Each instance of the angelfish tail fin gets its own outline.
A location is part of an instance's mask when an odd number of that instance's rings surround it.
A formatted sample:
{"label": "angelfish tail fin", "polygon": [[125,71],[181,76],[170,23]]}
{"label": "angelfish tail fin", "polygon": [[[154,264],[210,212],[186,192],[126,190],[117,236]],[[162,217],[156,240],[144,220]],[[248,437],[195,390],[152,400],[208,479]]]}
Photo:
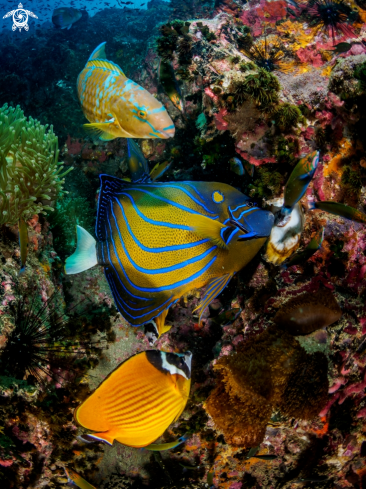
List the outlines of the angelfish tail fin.
{"label": "angelfish tail fin", "polygon": [[65,267],[65,271],[67,275],[79,273],[88,269],[96,265],[97,264],[96,241],[85,229],[77,225],[77,246],[75,252],[71,256],[66,259]]}

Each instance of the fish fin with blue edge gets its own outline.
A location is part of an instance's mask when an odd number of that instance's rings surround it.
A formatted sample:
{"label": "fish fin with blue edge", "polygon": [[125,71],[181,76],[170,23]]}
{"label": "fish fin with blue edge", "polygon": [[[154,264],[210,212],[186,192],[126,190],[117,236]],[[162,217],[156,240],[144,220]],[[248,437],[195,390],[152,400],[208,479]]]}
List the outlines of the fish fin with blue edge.
{"label": "fish fin with blue edge", "polygon": [[115,430],[109,430],[109,431],[97,433],[88,433],[88,436],[93,439],[97,441],[101,441],[106,443],[112,446],[114,441],[119,439],[115,437],[116,433]]}
{"label": "fish fin with blue edge", "polygon": [[100,191],[99,195],[98,204],[96,232],[97,238],[99,241],[103,241],[107,239],[107,236],[105,232],[105,225],[107,221],[107,213],[110,208],[110,203],[114,198],[116,193],[121,191],[129,184],[119,178],[105,174],[99,174],[100,182]]}
{"label": "fish fin with blue edge", "polygon": [[64,467],[65,472],[69,482],[78,487],[81,489],[97,489],[92,485],[88,482],[76,472],[69,468]]}
{"label": "fish fin with blue edge", "polygon": [[66,259],[65,266],[65,271],[68,275],[72,274],[76,274],[91,268],[97,264],[96,244],[96,240],[82,227],[77,225],[77,246],[75,252],[71,256]]}
{"label": "fish fin with blue edge", "polygon": [[128,138],[127,142],[128,154],[128,160],[129,168],[131,175],[131,180],[133,183],[140,182],[145,181],[143,182],[151,181],[149,174],[149,169],[147,161],[138,145],[132,138]]}
{"label": "fish fin with blue edge", "polygon": [[201,322],[201,318],[204,311],[208,306],[222,291],[230,281],[234,275],[234,273],[229,273],[231,274],[226,274],[220,277],[212,279],[209,283],[204,295],[200,302],[193,312],[199,311],[199,325]]}
{"label": "fish fin with blue edge", "polygon": [[191,215],[191,230],[201,237],[204,238],[210,239],[211,242],[220,248],[224,249],[228,249],[227,245],[224,240],[222,234],[227,227],[223,224],[216,220],[211,219],[205,216],[199,214]]}
{"label": "fish fin with blue edge", "polygon": [[163,451],[173,449],[185,442],[190,437],[186,434],[181,437],[177,440],[173,442],[163,443],[152,443],[142,448],[142,450],[159,451]]}
{"label": "fish fin with blue edge", "polygon": [[91,54],[88,60],[89,61],[97,59],[106,59],[106,55],[105,50],[106,42],[103,42],[97,46]]}
{"label": "fish fin with blue edge", "polygon": [[125,78],[125,75],[122,69],[116,64],[110,61],[106,60],[97,59],[95,60],[88,61],[88,62],[86,66],[88,67],[95,66],[93,67],[103,68],[108,70],[112,72],[112,74],[119,76],[124,76]]}
{"label": "fish fin with blue edge", "polygon": [[150,177],[152,181],[155,181],[162,177],[166,171],[170,168],[171,164],[171,162],[165,162],[161,163],[157,163],[151,171],[150,173]]}

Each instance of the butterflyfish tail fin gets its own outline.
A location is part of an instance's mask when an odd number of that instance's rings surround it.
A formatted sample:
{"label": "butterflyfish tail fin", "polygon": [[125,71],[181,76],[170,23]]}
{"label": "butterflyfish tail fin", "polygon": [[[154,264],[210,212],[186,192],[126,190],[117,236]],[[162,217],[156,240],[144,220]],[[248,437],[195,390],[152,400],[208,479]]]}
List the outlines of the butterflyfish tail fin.
{"label": "butterflyfish tail fin", "polygon": [[100,140],[107,141],[112,140],[116,138],[116,136],[111,134],[109,131],[110,131],[110,123],[108,122],[106,123],[92,123],[84,124],[83,127],[86,132],[90,135],[95,137],[95,136],[99,137]]}
{"label": "butterflyfish tail fin", "polygon": [[95,239],[83,228],[77,225],[77,246],[75,252],[71,256],[66,259],[65,267],[65,271],[68,275],[72,274],[76,274],[86,270],[96,265],[97,264],[96,243]]}
{"label": "butterflyfish tail fin", "polygon": [[96,59],[106,59],[106,55],[105,50],[106,42],[103,42],[97,46],[91,54],[88,60],[89,61]]}
{"label": "butterflyfish tail fin", "polygon": [[191,230],[203,238],[207,238],[211,240],[214,244],[220,248],[224,249],[228,249],[227,245],[223,237],[222,233],[227,227],[218,221],[214,220],[202,215],[197,214],[192,216],[192,223]]}
{"label": "butterflyfish tail fin", "polygon": [[147,161],[138,145],[132,138],[127,138],[128,160],[129,168],[131,175],[131,179],[132,183],[145,181],[146,182],[151,180],[149,174],[149,169]]}
{"label": "butterflyfish tail fin", "polygon": [[206,308],[222,291],[233,277],[234,273],[226,274],[218,278],[212,279],[209,283],[208,287],[203,297],[198,305],[192,312],[199,311],[199,323],[201,323],[201,318],[203,313]]}

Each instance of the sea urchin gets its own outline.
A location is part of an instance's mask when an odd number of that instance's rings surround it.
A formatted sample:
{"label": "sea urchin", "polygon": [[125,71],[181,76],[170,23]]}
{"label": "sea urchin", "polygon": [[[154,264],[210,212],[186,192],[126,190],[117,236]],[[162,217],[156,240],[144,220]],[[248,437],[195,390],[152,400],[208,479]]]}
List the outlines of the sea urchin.
{"label": "sea urchin", "polygon": [[348,37],[354,37],[355,35],[354,31],[351,25],[358,17],[358,13],[354,10],[342,0],[309,0],[307,12],[311,17],[310,26],[314,26],[321,30],[332,37],[333,43],[335,43],[335,38],[337,34],[342,34]]}

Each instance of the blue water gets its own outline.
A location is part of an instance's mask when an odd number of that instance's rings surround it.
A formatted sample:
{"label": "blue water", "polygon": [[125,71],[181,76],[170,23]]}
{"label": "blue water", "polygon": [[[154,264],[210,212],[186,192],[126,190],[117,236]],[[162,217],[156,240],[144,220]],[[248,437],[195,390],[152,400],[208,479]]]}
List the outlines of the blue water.
{"label": "blue water", "polygon": [[[96,0],[83,1],[79,0],[71,0],[70,2],[59,0],[24,0],[23,4],[23,9],[33,12],[39,19],[29,17],[28,22],[30,34],[36,27],[51,28],[52,26],[48,24],[51,22],[53,9],[61,7],[72,7],[80,9],[86,9],[90,17],[96,13],[107,8],[130,9],[137,9],[135,8],[147,9],[148,0],[121,0],[124,1],[132,1],[133,5],[123,5],[121,1],[113,0],[98,1]],[[21,0],[0,0],[0,33],[9,31],[12,32],[12,17],[3,18],[8,12],[17,9]]]}

